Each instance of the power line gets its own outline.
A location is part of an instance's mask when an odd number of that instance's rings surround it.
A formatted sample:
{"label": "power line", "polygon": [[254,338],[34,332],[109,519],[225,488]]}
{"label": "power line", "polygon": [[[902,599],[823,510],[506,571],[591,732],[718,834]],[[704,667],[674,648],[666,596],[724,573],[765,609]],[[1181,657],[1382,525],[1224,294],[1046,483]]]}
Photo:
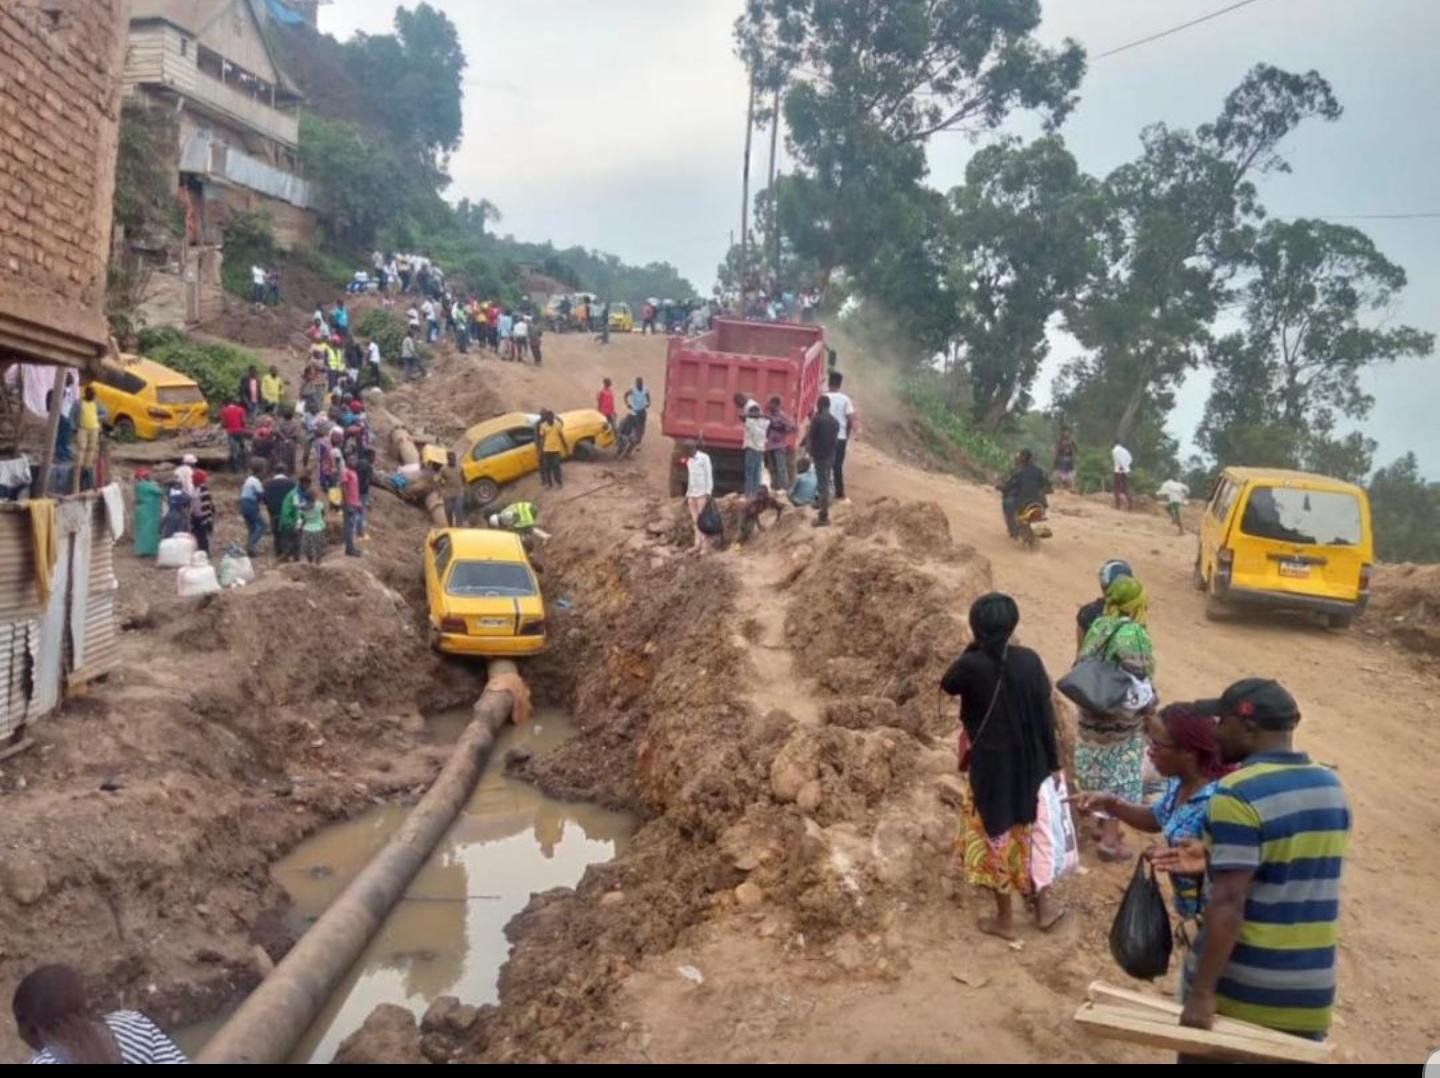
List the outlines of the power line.
{"label": "power line", "polygon": [[1298,218],[1311,218],[1329,220],[1406,220],[1435,219],[1440,218],[1440,211],[1383,213],[1361,214],[1314,214],[1286,215]]}
{"label": "power line", "polygon": [[1172,35],[1214,19],[1257,2],[1257,0],[1239,0],[1239,2],[1189,21],[1095,55],[1090,59],[1095,60],[1103,59]]}

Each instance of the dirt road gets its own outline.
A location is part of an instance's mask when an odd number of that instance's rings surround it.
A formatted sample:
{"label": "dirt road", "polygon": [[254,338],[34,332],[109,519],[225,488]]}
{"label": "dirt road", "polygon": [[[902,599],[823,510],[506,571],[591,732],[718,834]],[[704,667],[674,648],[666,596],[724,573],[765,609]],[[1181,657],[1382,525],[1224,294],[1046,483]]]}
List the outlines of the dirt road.
{"label": "dirt road", "polygon": [[[1055,537],[1036,553],[1024,552],[1005,539],[996,493],[975,484],[899,462],[866,439],[863,430],[850,455],[849,479],[856,510],[884,495],[936,503],[944,510],[957,543],[971,545],[991,563],[995,586],[1016,596],[1022,609],[1019,637],[1042,653],[1054,677],[1074,656],[1074,609],[1095,595],[1095,571],[1106,558],[1126,557],[1150,591],[1160,691],[1169,700],[1214,695],[1235,678],[1262,674],[1282,679],[1303,705],[1300,747],[1339,769],[1352,799],[1356,822],[1344,900],[1338,1042],[1342,1059],[1418,1062],[1440,1041],[1440,994],[1427,971],[1440,967],[1440,934],[1429,912],[1439,877],[1440,805],[1433,793],[1438,683],[1402,653],[1357,633],[1332,633],[1309,624],[1275,618],[1210,623],[1189,581],[1195,538],[1176,535],[1160,516],[1117,513],[1106,504],[1061,494],[1054,504]],[[896,927],[909,963],[905,976],[877,982],[836,975],[832,966],[792,952],[742,919],[710,922],[677,952],[649,960],[626,981],[627,1049],[608,1056],[659,1061],[816,1059],[865,1060],[1148,1058],[1122,1049],[1079,1047],[1068,1016],[1090,976],[1116,977],[1102,942],[1128,870],[1094,865],[1076,885],[1073,922],[1055,936],[1030,940],[1021,954],[974,934],[975,899],[962,895],[953,922],[903,918]],[[620,335],[605,347],[587,338],[551,336],[543,369],[477,359],[477,377],[511,408],[591,406],[602,375],[611,376],[620,391],[642,374],[659,400],[663,391],[664,339]],[[753,699],[793,701],[806,680],[803,664],[772,656],[754,662]],[[653,422],[639,458],[651,493],[662,494],[669,448]],[[765,580],[770,567],[746,562],[744,552],[721,556],[744,578]],[[691,992],[674,970],[687,963],[706,971],[706,985]],[[863,416],[879,385],[849,386]],[[990,983],[977,991],[953,979],[962,970]],[[773,625],[758,625],[760,642],[775,645]]]}

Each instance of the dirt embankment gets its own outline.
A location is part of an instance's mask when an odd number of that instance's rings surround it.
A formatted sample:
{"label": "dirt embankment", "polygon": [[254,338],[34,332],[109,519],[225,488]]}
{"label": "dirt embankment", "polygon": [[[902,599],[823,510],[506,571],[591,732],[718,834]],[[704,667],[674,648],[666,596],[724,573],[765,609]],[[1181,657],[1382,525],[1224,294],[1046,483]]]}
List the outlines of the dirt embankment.
{"label": "dirt embankment", "polygon": [[[425,645],[420,557],[424,515],[377,490],[363,559],[344,558],[332,533],[331,555],[319,566],[272,567],[268,551],[257,560],[258,582],[200,600],[178,599],[174,573],[134,557],[127,541],[117,547],[122,659],[119,671],[32,728],[37,746],[0,764],[0,799],[8,824],[0,851],[0,915],[7,927],[0,955],[0,1000],[37,964],[71,962],[90,979],[103,1005],[139,1006],[168,1029],[202,1018],[244,993],[291,944],[281,917],[286,898],[269,876],[270,864],[316,827],[377,802],[422,792],[446,756],[426,735],[424,714],[469,702],[479,692],[481,677],[471,666],[439,660]],[[221,473],[210,480],[220,514],[213,550],[241,537],[237,477]],[[8,1023],[0,1027],[0,1053],[17,1060],[24,1052]]]}
{"label": "dirt embankment", "polygon": [[[629,806],[648,817],[623,858],[588,871],[576,890],[541,894],[507,929],[517,947],[502,975],[503,1007],[483,1009],[476,1036],[429,1045],[436,1058],[501,1061],[613,1058],[626,1038],[614,1010],[618,985],[648,957],[668,951],[706,923],[765,905],[772,935],[795,937],[850,969],[886,960],[867,940],[892,925],[901,904],[941,894],[953,831],[953,812],[936,791],[950,793],[952,761],[953,708],[937,713],[933,687],[943,665],[965,642],[963,611],[989,584],[989,566],[972,551],[952,544],[943,514],[936,507],[883,500],[822,536],[795,512],[738,553],[694,559],[672,543],[666,517],[675,507],[632,499],[628,514],[596,506],[583,523],[560,523],[545,557],[550,598],[575,597],[575,605],[552,621],[556,646],[535,675],[540,691],[570,699],[582,736],[524,767],[547,791]],[[791,678],[820,701],[817,714],[794,714],[774,705],[761,672],[777,645],[793,665]],[[765,622],[778,617],[782,643],[768,644]]]}
{"label": "dirt embankment", "polygon": [[1375,571],[1370,605],[1359,625],[1368,633],[1391,640],[1423,657],[1440,656],[1440,565],[1395,564],[1378,566]]}

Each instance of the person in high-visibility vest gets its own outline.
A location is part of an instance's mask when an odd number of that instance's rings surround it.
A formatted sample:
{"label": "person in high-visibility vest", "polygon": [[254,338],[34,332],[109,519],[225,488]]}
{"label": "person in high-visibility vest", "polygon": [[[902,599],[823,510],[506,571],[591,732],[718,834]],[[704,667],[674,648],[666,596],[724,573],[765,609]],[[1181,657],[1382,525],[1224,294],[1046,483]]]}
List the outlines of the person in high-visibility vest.
{"label": "person in high-visibility vest", "polygon": [[95,469],[98,460],[102,422],[104,410],[96,399],[93,385],[87,385],[83,391],[81,399],[76,402],[73,421],[76,429],[76,457],[72,473],[71,486],[72,492],[80,489],[82,475],[87,489],[92,489],[95,484]]}
{"label": "person in high-visibility vest", "polygon": [[325,350],[328,388],[333,393],[345,368],[344,355],[332,340],[325,343]]}
{"label": "person in high-visibility vest", "polygon": [[527,531],[536,527],[540,508],[531,502],[523,501],[512,504],[499,512],[490,516],[489,521],[493,528],[503,528],[516,531]]}

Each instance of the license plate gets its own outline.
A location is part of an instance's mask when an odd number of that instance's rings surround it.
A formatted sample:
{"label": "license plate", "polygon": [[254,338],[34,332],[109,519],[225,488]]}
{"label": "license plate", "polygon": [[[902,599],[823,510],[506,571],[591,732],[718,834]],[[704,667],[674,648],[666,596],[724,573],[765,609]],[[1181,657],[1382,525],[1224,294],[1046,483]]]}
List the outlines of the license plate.
{"label": "license plate", "polygon": [[1284,577],[1299,578],[1309,577],[1310,567],[1306,562],[1283,560],[1279,564],[1279,574]]}
{"label": "license plate", "polygon": [[501,628],[509,626],[512,622],[506,618],[493,617],[479,619],[479,626],[482,628]]}

